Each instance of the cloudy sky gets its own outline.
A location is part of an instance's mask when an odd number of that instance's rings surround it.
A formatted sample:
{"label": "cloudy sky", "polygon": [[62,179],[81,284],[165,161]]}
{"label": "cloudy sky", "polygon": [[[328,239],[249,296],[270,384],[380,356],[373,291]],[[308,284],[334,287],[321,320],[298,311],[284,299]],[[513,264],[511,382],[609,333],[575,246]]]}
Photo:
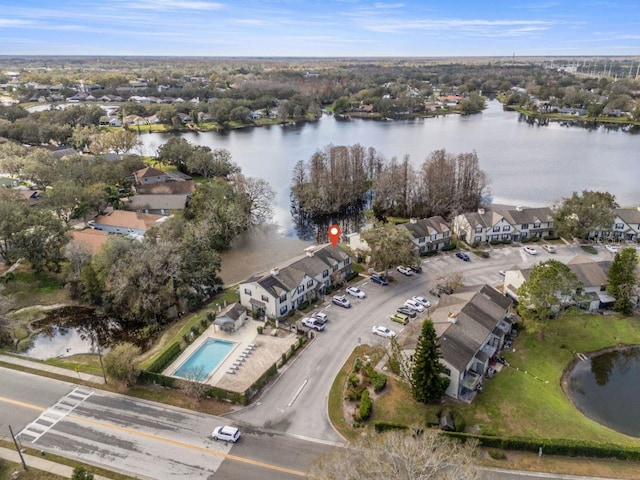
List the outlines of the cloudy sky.
{"label": "cloudy sky", "polygon": [[55,0],[0,0],[0,55],[159,55],[182,56],[437,56],[586,55],[640,55],[640,2],[636,0],[607,1],[483,0],[455,1],[415,0],[400,1],[330,0],[320,1],[292,0]]}

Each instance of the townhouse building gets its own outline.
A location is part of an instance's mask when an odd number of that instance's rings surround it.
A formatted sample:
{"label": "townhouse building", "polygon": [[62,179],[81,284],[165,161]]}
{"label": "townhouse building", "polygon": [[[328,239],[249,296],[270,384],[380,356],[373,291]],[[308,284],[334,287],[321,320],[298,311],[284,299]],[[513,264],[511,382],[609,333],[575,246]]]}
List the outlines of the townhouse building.
{"label": "townhouse building", "polygon": [[283,317],[304,303],[313,301],[323,297],[328,287],[342,283],[351,272],[351,260],[348,254],[339,246],[333,247],[330,243],[320,246],[314,246],[306,248],[304,254],[291,260],[285,264],[271,269],[268,273],[254,276],[239,284],[240,298],[240,303],[257,318],[262,319],[266,318],[275,319]]}

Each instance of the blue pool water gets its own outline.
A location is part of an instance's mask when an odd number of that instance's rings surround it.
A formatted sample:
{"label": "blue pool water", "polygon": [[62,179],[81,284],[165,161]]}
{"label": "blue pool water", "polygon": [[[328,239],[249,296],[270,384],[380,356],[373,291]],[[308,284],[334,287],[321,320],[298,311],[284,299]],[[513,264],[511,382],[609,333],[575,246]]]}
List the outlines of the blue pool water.
{"label": "blue pool water", "polygon": [[197,380],[202,381],[208,377],[212,371],[216,369],[221,362],[233,348],[236,343],[215,339],[208,339],[177,369],[173,375],[178,377],[195,379],[192,372],[196,372],[204,377]]}

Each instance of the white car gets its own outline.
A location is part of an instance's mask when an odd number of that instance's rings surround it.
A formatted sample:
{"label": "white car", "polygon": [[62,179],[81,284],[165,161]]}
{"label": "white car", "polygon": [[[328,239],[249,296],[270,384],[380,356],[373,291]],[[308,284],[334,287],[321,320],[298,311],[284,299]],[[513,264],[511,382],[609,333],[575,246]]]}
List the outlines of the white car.
{"label": "white car", "polygon": [[240,437],[240,433],[238,428],[231,426],[226,425],[217,427],[213,430],[212,437],[215,440],[221,440],[233,443],[236,443]]}
{"label": "white car", "polygon": [[431,305],[429,300],[422,296],[413,296],[412,299],[414,301],[426,308],[429,308]]}
{"label": "white car", "polygon": [[606,245],[605,247],[609,252],[613,253],[617,253],[620,251],[620,247],[616,245]]}
{"label": "white car", "polygon": [[404,305],[418,312],[423,312],[424,310],[425,309],[423,305],[412,299],[410,299],[406,301]]}
{"label": "white car", "polygon": [[362,299],[366,297],[366,296],[365,292],[356,287],[349,287],[346,289],[346,293],[354,297],[360,298]]}
{"label": "white car", "polygon": [[556,252],[557,251],[555,246],[546,244],[541,247],[550,254],[555,254]]}
{"label": "white car", "polygon": [[537,252],[535,248],[527,246],[525,246],[524,249],[524,251],[531,255],[537,255]]}
{"label": "white car", "polygon": [[372,329],[372,333],[386,338],[391,338],[396,336],[396,333],[392,330],[386,327],[382,326],[373,326]]}
{"label": "white car", "polygon": [[397,267],[397,271],[404,274],[404,275],[411,276],[412,276],[414,272],[413,271],[411,268],[404,266],[401,265]]}
{"label": "white car", "polygon": [[323,324],[326,324],[328,320],[328,317],[326,313],[322,312],[314,312],[311,317],[316,320]]}

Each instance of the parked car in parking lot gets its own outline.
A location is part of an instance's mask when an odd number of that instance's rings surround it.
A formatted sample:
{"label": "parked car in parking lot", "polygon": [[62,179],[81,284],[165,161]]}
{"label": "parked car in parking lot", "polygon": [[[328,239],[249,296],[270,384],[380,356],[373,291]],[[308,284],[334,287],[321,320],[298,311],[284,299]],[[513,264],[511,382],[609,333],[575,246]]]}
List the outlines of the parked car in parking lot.
{"label": "parked car in parking lot", "polygon": [[397,312],[401,314],[405,315],[411,318],[415,318],[417,314],[417,312],[410,308],[403,305],[397,309]]}
{"label": "parked car in parking lot", "polygon": [[405,302],[405,306],[406,306],[420,313],[424,311],[424,306],[414,300],[410,299]]}
{"label": "parked car in parking lot", "polygon": [[404,266],[401,265],[397,267],[397,271],[403,274],[408,276],[412,276],[413,275],[413,271],[411,268]]}
{"label": "parked car in parking lot", "polygon": [[341,295],[336,295],[332,297],[332,303],[345,308],[349,308],[351,307],[351,303],[349,301],[345,296]]}
{"label": "parked car in parking lot", "polygon": [[554,254],[556,253],[556,246],[546,244],[542,246],[543,249],[549,253]]}
{"label": "parked car in parking lot", "polygon": [[384,276],[376,274],[372,274],[369,279],[374,283],[384,286],[388,285],[388,281],[387,280]]}
{"label": "parked car in parking lot", "polygon": [[396,333],[392,330],[386,327],[382,326],[373,326],[372,329],[372,333],[383,337],[390,338],[396,336]]}
{"label": "parked car in parking lot", "polygon": [[466,253],[462,252],[458,252],[454,255],[458,258],[466,262],[470,261],[470,258]]}
{"label": "parked car in parking lot", "polygon": [[390,316],[391,320],[398,323],[405,325],[410,322],[409,321],[409,317],[407,315],[400,313],[395,313]]}
{"label": "parked car in parking lot", "polygon": [[312,314],[312,318],[313,318],[317,320],[323,324],[326,324],[328,320],[328,317],[326,313],[322,312],[316,312]]}
{"label": "parked car in parking lot", "polygon": [[301,320],[302,325],[304,325],[304,326],[315,330],[320,331],[324,330],[326,324],[317,319],[306,317]]}
{"label": "parked car in parking lot", "polygon": [[346,290],[347,294],[362,299],[366,297],[366,296],[365,292],[356,287],[348,287]]}
{"label": "parked car in parking lot", "polygon": [[413,295],[412,300],[427,308],[431,306],[431,304],[429,300],[422,296],[414,296]]}
{"label": "parked car in parking lot", "polygon": [[418,273],[422,273],[423,271],[423,269],[421,265],[417,264],[413,265],[412,265],[409,267],[413,272]]}
{"label": "parked car in parking lot", "polygon": [[525,246],[524,249],[525,252],[531,255],[537,255],[537,252],[535,248],[529,246]]}
{"label": "parked car in parking lot", "polygon": [[434,287],[429,291],[430,295],[434,296],[439,298],[444,292],[444,290],[438,286],[437,286],[435,287]]}
{"label": "parked car in parking lot", "polygon": [[436,286],[444,293],[448,295],[454,294],[453,293],[453,289],[448,285],[440,285],[440,284]]}
{"label": "parked car in parking lot", "polygon": [[221,440],[233,443],[236,443],[240,437],[240,433],[238,428],[226,425],[224,426],[220,426],[215,428],[212,433],[212,438],[217,441],[217,440]]}

